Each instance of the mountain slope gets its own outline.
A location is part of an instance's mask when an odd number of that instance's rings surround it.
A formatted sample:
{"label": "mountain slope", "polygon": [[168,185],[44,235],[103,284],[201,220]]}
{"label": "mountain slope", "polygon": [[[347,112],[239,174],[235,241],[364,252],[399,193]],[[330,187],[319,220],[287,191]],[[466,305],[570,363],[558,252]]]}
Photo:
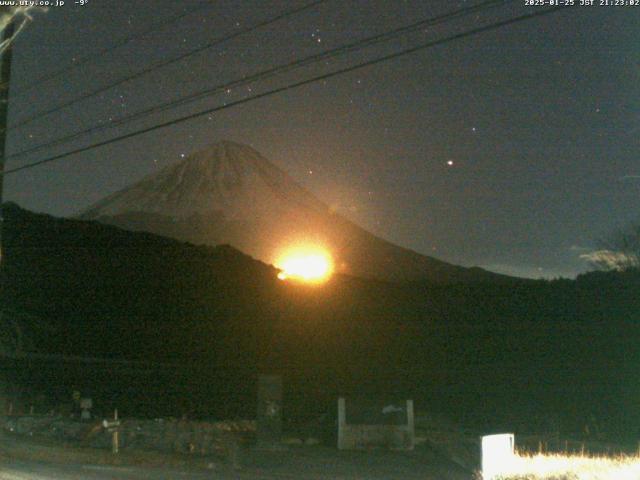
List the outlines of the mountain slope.
{"label": "mountain slope", "polygon": [[220,142],[104,199],[80,214],[81,219],[94,220],[132,230],[146,231],[198,244],[229,244],[267,263],[273,263],[282,249],[299,243],[321,245],[332,253],[338,272],[364,277],[398,281],[424,279],[438,283],[497,280],[502,277],[476,268],[469,269],[458,267],[395,245],[375,236],[336,213],[252,148],[232,142]]}
{"label": "mountain slope", "polygon": [[[381,395],[393,393],[415,399],[417,407],[430,411],[439,406],[453,417],[476,421],[484,430],[514,428],[513,419],[533,420],[559,415],[565,427],[581,429],[586,411],[600,412],[613,433],[630,432],[635,440],[640,423],[637,407],[640,328],[640,273],[590,273],[575,280],[435,285],[424,282],[400,284],[335,275],[327,283],[314,287],[278,280],[274,269],[229,247],[196,246],[147,233],[127,231],[94,222],[60,219],[34,214],[9,204],[4,210],[3,313],[20,311],[27,353],[77,355],[95,358],[113,357],[143,362],[148,367],[89,363],[78,365],[27,358],[1,370],[27,388],[39,388],[66,401],[75,388],[91,393],[97,405],[109,404],[131,414],[175,415],[186,411],[205,416],[219,415],[223,418],[255,414],[255,373],[283,373],[287,390],[287,415],[297,411],[303,419],[341,395]],[[183,367],[162,367],[167,361]]]}

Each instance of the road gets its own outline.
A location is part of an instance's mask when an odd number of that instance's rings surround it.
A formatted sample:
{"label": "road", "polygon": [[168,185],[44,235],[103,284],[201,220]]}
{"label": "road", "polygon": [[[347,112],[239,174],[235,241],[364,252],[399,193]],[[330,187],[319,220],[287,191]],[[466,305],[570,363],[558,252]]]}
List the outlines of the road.
{"label": "road", "polygon": [[314,480],[391,480],[395,479],[410,480],[469,480],[471,475],[440,458],[411,453],[381,451],[363,452],[341,452],[326,448],[296,449],[280,452],[248,452],[243,459],[243,467],[235,470],[227,465],[214,465],[209,469],[184,470],[148,467],[66,464],[37,462],[22,460],[0,459],[0,480],[145,480],[149,479],[166,480],[195,479],[280,480],[305,479]]}
{"label": "road", "polygon": [[[146,468],[90,465],[69,465],[49,464],[37,462],[9,461],[4,460],[0,467],[0,480],[7,480],[99,480],[116,479],[131,480],[156,479],[161,480],[168,479],[201,479],[226,478],[215,476],[215,472],[190,472],[162,469],[164,470]],[[242,478],[240,477],[227,477],[231,478]]]}

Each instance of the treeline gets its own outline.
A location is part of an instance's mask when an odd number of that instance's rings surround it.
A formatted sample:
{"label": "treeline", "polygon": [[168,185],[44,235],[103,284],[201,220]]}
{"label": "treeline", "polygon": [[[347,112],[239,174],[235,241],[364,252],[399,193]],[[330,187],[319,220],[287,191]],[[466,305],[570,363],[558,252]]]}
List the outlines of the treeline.
{"label": "treeline", "polygon": [[[61,385],[84,384],[95,391],[108,392],[144,409],[145,402],[171,392],[162,399],[169,411],[172,404],[202,413],[216,411],[226,397],[249,398],[257,372],[278,372],[284,374],[291,405],[289,412],[319,412],[339,394],[379,394],[391,392],[413,397],[420,408],[441,409],[460,420],[490,429],[502,420],[512,425],[515,418],[559,418],[565,429],[579,430],[583,415],[607,416],[611,432],[628,432],[640,426],[640,417],[631,407],[640,392],[633,367],[640,361],[640,273],[588,273],[575,280],[536,281],[514,279],[510,282],[437,285],[421,282],[397,284],[339,276],[322,286],[310,287],[277,280],[276,270],[228,246],[210,247],[192,245],[144,233],[134,233],[91,222],[55,218],[5,206],[4,302],[10,309],[40,320],[26,330],[34,350],[40,353],[119,358],[189,365],[178,377],[168,374],[146,375],[144,382],[131,373],[101,374],[99,383],[81,368],[75,377],[54,369],[37,377],[43,390],[62,391]],[[21,378],[34,382],[34,366]]]}

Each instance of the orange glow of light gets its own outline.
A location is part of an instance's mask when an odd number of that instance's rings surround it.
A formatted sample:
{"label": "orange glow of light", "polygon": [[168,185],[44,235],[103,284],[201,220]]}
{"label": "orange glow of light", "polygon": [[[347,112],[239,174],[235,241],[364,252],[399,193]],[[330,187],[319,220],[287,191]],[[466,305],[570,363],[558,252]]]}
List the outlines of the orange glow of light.
{"label": "orange glow of light", "polygon": [[281,270],[278,275],[279,280],[285,280],[292,279],[312,283],[319,283],[327,281],[333,273],[334,268],[332,259],[329,253],[323,249],[318,247],[298,247],[286,251],[281,255],[275,263],[275,266]]}

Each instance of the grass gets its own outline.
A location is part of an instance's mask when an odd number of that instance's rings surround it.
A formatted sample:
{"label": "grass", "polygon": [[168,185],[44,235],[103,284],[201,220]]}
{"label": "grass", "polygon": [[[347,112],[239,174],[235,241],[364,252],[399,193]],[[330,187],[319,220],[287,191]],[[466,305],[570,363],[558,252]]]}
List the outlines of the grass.
{"label": "grass", "polygon": [[518,453],[512,459],[498,478],[506,480],[640,480],[640,455],[595,456],[576,454],[526,454]]}

